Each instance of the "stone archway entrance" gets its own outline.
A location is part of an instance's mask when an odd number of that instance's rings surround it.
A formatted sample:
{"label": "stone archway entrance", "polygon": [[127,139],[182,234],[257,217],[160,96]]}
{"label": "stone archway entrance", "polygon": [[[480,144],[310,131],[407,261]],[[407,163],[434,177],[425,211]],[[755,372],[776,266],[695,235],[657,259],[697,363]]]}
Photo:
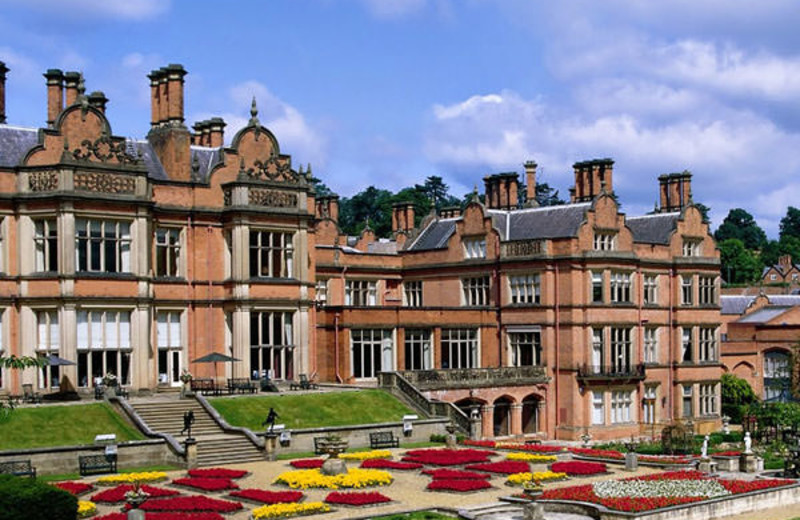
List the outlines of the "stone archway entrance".
{"label": "stone archway entrance", "polygon": [[511,406],[513,402],[509,397],[501,397],[494,401],[493,426],[493,434],[495,437],[500,436],[508,436],[511,431]]}

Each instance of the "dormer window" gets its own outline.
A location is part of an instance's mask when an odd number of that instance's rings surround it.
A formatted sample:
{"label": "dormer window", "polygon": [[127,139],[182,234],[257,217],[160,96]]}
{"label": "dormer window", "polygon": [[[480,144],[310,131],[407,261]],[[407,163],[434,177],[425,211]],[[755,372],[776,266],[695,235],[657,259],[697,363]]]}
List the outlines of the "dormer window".
{"label": "dormer window", "polygon": [[610,251],[616,249],[616,239],[617,233],[613,231],[595,231],[593,245],[593,249],[596,251]]}
{"label": "dormer window", "polygon": [[469,259],[486,258],[486,239],[483,237],[479,238],[465,239],[463,241],[465,253],[465,258]]}
{"label": "dormer window", "polygon": [[701,256],[701,245],[702,241],[697,239],[683,239],[682,255],[686,257],[696,257]]}

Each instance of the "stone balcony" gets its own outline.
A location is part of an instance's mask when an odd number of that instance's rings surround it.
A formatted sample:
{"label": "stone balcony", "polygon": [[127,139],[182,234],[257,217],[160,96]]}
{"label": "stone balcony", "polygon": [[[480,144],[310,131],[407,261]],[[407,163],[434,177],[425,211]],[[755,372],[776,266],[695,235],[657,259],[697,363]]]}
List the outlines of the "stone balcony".
{"label": "stone balcony", "polygon": [[631,365],[580,365],[577,369],[577,379],[584,382],[594,381],[599,382],[617,382],[626,381],[630,382],[644,380],[646,376],[644,364],[635,364]]}
{"label": "stone balcony", "polygon": [[524,366],[522,367],[507,367],[485,368],[453,369],[401,371],[398,373],[420,391],[472,388],[479,388],[505,386],[524,386],[548,383],[551,378],[547,376],[547,366]]}

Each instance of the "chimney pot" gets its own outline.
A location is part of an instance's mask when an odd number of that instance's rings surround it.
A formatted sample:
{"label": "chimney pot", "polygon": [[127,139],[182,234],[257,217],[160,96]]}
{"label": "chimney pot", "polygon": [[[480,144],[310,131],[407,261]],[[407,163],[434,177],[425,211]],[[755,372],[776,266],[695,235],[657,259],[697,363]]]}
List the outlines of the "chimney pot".
{"label": "chimney pot", "polygon": [[6,97],[5,93],[6,87],[6,75],[9,69],[4,62],[0,61],[0,124],[6,124]]}
{"label": "chimney pot", "polygon": [[96,108],[101,112],[105,114],[107,102],[109,101],[102,91],[95,91],[90,93],[88,97],[88,101],[90,105]]}
{"label": "chimney pot", "polygon": [[526,207],[534,207],[537,205],[536,198],[536,176],[537,162],[530,160],[524,163],[524,167],[526,176]]}
{"label": "chimney pot", "polygon": [[65,96],[65,107],[69,107],[77,102],[78,92],[78,88],[81,76],[80,72],[70,71],[64,74]]}
{"label": "chimney pot", "polygon": [[221,147],[224,143],[224,129],[226,124],[222,118],[214,117],[209,120],[208,122],[210,133],[208,146],[216,148]]}

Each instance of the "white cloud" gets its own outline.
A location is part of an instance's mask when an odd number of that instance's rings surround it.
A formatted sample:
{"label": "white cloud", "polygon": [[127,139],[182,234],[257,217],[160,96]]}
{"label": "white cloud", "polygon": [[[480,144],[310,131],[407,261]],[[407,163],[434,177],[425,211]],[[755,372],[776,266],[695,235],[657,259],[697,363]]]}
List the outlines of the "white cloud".
{"label": "white cloud", "polygon": [[50,14],[66,16],[74,18],[78,17],[91,18],[109,18],[131,20],[143,20],[155,17],[169,10],[172,0],[35,0],[6,0],[6,2],[15,3]]}

